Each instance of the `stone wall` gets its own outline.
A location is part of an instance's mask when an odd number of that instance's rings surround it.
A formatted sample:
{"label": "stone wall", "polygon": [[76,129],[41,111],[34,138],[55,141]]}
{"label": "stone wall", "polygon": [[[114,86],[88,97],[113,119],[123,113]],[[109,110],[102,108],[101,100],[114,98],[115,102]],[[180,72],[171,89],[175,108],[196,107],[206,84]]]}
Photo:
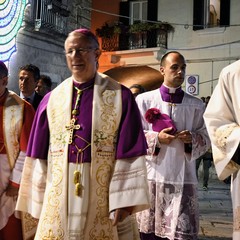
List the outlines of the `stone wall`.
{"label": "stone wall", "polygon": [[[40,27],[39,31],[34,30],[34,21],[32,5],[31,4],[26,8],[23,28],[18,33],[16,42],[17,46],[17,52],[11,57],[9,65],[9,72],[10,74],[8,88],[19,94],[18,81],[18,69],[22,66],[30,63],[38,66],[42,74],[48,74],[52,79],[55,86],[71,75],[67,67],[64,52],[64,42],[66,38],[66,34],[57,33],[44,26]],[[86,6],[91,7],[91,0],[74,0],[68,1],[67,6],[70,14],[67,18],[67,33],[77,28],[82,27],[90,28],[91,20],[90,22],[91,17],[90,12],[86,10],[81,10],[81,6]]]}

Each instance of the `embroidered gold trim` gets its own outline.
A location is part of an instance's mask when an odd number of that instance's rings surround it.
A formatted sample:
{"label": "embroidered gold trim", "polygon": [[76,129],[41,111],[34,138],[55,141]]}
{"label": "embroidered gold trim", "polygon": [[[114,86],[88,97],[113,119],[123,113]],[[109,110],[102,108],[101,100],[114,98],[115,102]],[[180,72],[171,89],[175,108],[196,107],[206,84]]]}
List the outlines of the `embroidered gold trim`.
{"label": "embroidered gold trim", "polygon": [[13,168],[16,160],[18,156],[20,147],[19,146],[19,141],[22,125],[23,119],[24,103],[22,99],[14,93],[12,92],[10,90],[6,100],[4,104],[3,113],[3,122],[4,140],[7,154],[9,162],[11,169]]}
{"label": "embroidered gold trim", "polygon": [[217,146],[221,149],[223,150],[221,151],[226,151],[226,147],[227,139],[230,135],[236,126],[234,125],[236,124],[230,124],[232,125],[225,126],[221,128],[220,128],[217,130],[215,135],[216,141]]}

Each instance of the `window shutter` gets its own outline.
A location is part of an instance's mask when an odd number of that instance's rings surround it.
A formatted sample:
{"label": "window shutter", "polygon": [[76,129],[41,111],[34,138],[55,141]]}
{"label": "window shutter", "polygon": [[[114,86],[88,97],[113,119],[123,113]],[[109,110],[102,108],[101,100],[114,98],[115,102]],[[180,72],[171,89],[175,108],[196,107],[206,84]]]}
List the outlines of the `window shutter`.
{"label": "window shutter", "polygon": [[230,0],[221,0],[220,7],[220,26],[229,26],[230,24]]}
{"label": "window shutter", "polygon": [[129,18],[126,17],[129,17],[129,13],[130,9],[129,2],[120,2],[120,15],[123,16],[127,16],[125,17],[119,17],[119,21],[123,23],[125,25],[129,25]]}
{"label": "window shutter", "polygon": [[204,27],[204,0],[194,0],[193,7],[193,30],[197,30],[205,28]]}
{"label": "window shutter", "polygon": [[[148,0],[147,11],[147,20],[152,21],[157,21],[158,19],[158,0]],[[159,38],[157,36],[157,30],[153,30],[149,33],[148,31],[147,36],[147,46],[148,48],[155,47],[157,46],[157,42]]]}
{"label": "window shutter", "polygon": [[158,17],[157,14],[158,16],[158,0],[148,0],[148,4],[147,15],[148,20],[153,21],[157,21]]}

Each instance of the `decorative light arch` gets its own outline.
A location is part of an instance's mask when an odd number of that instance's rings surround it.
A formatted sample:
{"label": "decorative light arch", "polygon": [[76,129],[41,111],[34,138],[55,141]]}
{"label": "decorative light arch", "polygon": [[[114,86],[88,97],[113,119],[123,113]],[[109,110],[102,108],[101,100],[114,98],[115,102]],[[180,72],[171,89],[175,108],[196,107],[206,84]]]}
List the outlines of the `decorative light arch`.
{"label": "decorative light arch", "polygon": [[28,0],[0,0],[0,60],[6,63],[8,63],[13,53],[17,51],[16,46],[16,36],[19,30],[22,25],[25,7],[28,2]]}

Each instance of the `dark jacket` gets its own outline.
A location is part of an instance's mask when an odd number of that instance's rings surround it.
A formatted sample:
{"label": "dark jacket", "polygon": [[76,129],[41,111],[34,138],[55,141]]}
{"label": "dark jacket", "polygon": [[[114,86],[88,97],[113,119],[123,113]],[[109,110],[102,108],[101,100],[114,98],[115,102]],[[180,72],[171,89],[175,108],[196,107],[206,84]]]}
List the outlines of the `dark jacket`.
{"label": "dark jacket", "polygon": [[36,110],[39,104],[43,98],[43,97],[35,92],[35,93],[32,105],[34,108]]}

